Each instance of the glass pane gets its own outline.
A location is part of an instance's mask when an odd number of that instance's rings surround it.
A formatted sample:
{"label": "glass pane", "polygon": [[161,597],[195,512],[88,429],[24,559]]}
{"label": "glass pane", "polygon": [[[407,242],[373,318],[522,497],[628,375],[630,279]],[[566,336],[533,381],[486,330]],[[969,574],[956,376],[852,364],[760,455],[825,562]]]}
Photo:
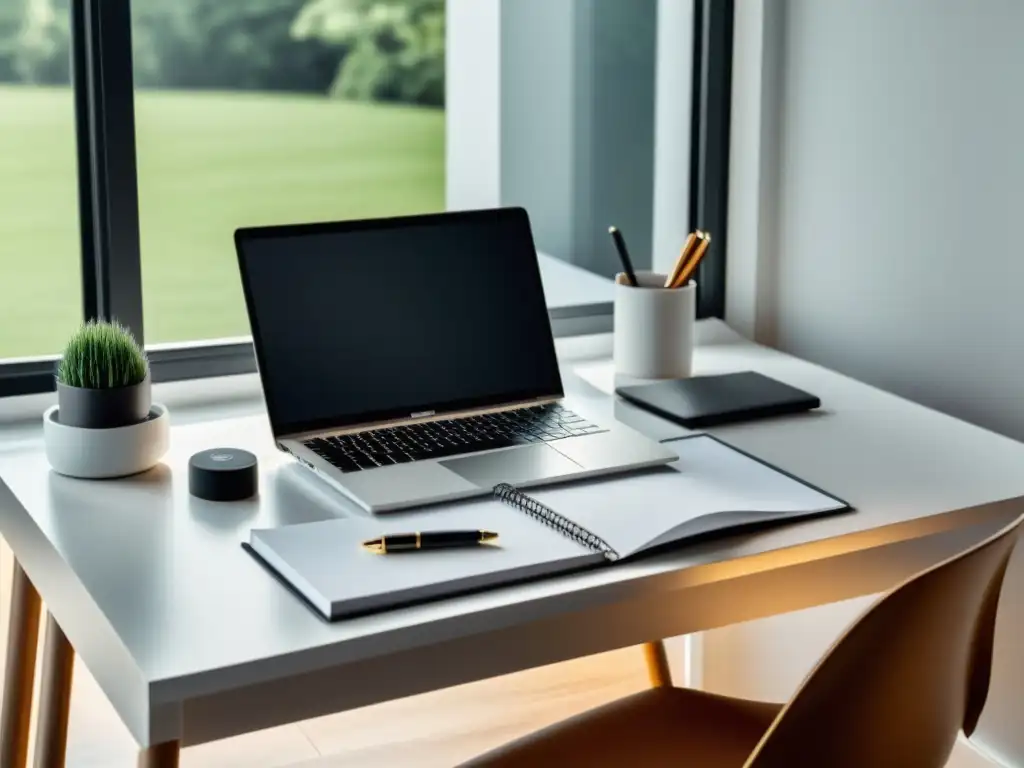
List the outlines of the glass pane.
{"label": "glass pane", "polygon": [[636,269],[650,268],[652,261],[656,65],[659,7],[666,5],[653,0],[598,2],[591,0],[515,0],[501,5],[501,203],[524,206],[530,213],[539,250],[608,279],[622,269],[607,228],[614,225],[624,234]]}
{"label": "glass pane", "polygon": [[82,320],[74,108],[69,79],[68,0],[0,0],[0,358],[58,354],[71,330]]}
{"label": "glass pane", "polygon": [[146,343],[218,338],[248,334],[232,236],[236,227],[428,212],[444,209],[444,0],[134,0],[132,5],[136,92],[135,99]]}

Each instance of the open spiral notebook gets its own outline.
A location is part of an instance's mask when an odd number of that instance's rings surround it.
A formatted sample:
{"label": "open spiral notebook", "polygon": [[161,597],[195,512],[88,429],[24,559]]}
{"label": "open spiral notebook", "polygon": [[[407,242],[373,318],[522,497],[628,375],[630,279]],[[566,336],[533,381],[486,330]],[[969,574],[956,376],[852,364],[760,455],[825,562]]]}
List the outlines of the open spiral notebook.
{"label": "open spiral notebook", "polygon": [[[247,548],[327,619],[336,619],[617,561],[714,532],[849,510],[848,504],[710,436],[697,435],[665,443],[677,451],[680,460],[664,467],[625,475],[522,490],[503,483],[495,487],[492,498],[387,515],[383,518],[341,518],[270,529],[253,529]],[[497,545],[382,555],[362,549],[361,541],[390,533],[447,529],[483,529],[499,532]]]}

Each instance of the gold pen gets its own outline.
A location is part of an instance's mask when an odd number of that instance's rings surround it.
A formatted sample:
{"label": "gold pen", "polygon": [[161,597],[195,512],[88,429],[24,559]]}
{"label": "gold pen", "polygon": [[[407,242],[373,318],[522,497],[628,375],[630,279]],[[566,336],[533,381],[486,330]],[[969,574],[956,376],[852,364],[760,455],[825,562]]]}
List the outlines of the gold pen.
{"label": "gold pen", "polygon": [[362,542],[363,548],[379,554],[384,554],[431,549],[439,549],[472,546],[493,542],[498,536],[497,532],[481,530],[451,530],[447,531],[436,531],[390,534]]}
{"label": "gold pen", "polygon": [[692,275],[694,274],[699,263],[706,253],[709,247],[711,240],[710,234],[705,232],[699,232],[700,241],[691,257],[671,287],[676,288],[684,287],[689,281]]}
{"label": "gold pen", "polygon": [[677,278],[684,268],[693,250],[696,246],[698,242],[698,238],[702,233],[698,230],[689,234],[682,248],[675,264],[664,284],[664,288],[672,288]]}

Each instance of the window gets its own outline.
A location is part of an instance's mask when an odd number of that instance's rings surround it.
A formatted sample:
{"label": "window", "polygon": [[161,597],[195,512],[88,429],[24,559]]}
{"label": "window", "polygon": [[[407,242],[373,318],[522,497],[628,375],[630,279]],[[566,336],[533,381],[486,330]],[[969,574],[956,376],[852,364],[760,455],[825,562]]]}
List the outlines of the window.
{"label": "window", "polygon": [[132,25],[144,321],[147,343],[174,342],[248,335],[248,325],[238,279],[232,232],[239,226],[384,216],[444,210],[444,0],[377,0],[373,3],[326,0],[132,0]]}
{"label": "window", "polygon": [[[0,0],[0,279],[0,396],[53,389],[52,363],[72,325],[87,317],[118,318],[149,347],[155,381],[254,371],[231,233],[239,226],[391,215],[494,205],[526,205],[552,282],[561,287],[547,294],[556,333],[584,333],[610,329],[608,277],[618,268],[605,230],[613,222],[627,233],[638,266],[650,265],[657,251],[659,210],[684,232],[697,225],[723,234],[732,0],[639,0],[626,4],[573,0],[23,0]],[[717,236],[698,276],[701,314],[721,314],[723,238]],[[671,173],[657,154],[667,138],[676,150]],[[680,192],[666,204],[659,187]]]}
{"label": "window", "polygon": [[82,318],[79,255],[79,232],[76,169],[74,104],[69,78],[69,54],[65,8],[19,0],[0,0],[0,358],[37,356],[58,353],[69,333]]}
{"label": "window", "polygon": [[604,315],[604,325],[590,325],[591,331],[610,329],[610,277],[621,268],[606,229],[613,224],[625,233],[636,267],[669,271],[688,232],[698,227],[715,233],[711,248],[698,273],[698,314],[719,317],[724,311],[725,223],[733,0],[631,0],[627,3],[586,0],[449,0],[449,206],[523,205],[530,212],[538,249],[574,267],[549,270],[560,279],[547,294],[557,333],[560,315],[578,316],[582,292],[604,296],[604,304],[590,307]]}

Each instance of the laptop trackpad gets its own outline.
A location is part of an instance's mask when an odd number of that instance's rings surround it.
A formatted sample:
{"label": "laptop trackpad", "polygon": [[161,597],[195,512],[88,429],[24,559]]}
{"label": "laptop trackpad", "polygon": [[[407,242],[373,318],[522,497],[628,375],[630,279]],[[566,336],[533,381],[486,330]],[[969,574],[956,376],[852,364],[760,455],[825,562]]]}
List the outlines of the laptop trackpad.
{"label": "laptop trackpad", "polygon": [[503,482],[515,485],[548,478],[577,473],[582,469],[580,465],[546,445],[532,445],[509,450],[471,456],[438,462],[443,466],[455,472],[465,479],[482,487],[491,488]]}

